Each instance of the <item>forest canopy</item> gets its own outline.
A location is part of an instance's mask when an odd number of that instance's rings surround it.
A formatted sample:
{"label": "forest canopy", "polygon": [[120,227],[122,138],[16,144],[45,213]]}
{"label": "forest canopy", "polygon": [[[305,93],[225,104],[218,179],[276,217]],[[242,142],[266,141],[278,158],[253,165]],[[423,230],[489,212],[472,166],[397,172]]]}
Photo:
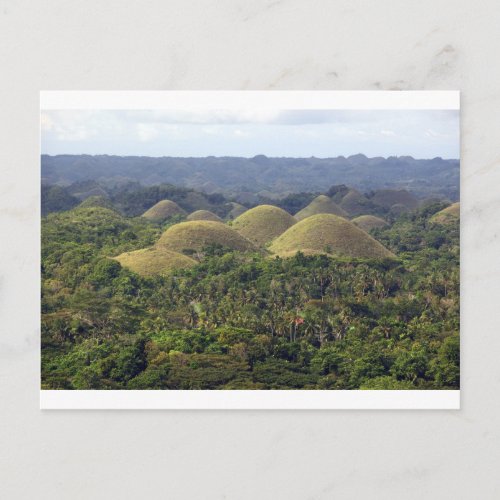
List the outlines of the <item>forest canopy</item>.
{"label": "forest canopy", "polygon": [[[182,212],[162,222],[138,216],[167,195],[187,213],[205,209],[226,220],[232,204],[222,196],[206,194],[167,185],[105,193],[113,203],[90,203],[80,207],[77,193],[67,189],[45,188],[46,201],[51,207],[42,219],[42,388],[51,389],[455,389],[459,388],[459,219],[434,217],[449,204],[438,202],[397,213],[377,205],[371,215],[384,215],[387,225],[370,229],[370,236],[397,258],[376,259],[335,256],[326,249],[315,256],[299,253],[284,259],[270,254],[268,249],[239,251],[220,244],[210,244],[188,255],[193,265],[159,274],[141,275],[120,264],[114,257],[155,246],[167,229],[186,219]],[[294,213],[306,207],[319,193],[301,193],[274,204]]]}

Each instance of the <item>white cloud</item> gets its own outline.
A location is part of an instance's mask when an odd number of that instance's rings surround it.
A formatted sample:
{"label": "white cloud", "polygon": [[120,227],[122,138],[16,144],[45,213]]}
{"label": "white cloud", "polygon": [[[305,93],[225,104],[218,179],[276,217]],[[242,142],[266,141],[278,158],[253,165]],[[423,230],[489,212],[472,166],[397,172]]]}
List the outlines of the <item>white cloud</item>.
{"label": "white cloud", "polygon": [[233,133],[234,136],[242,138],[245,138],[250,136],[250,134],[246,131],[239,129],[235,129]]}
{"label": "white cloud", "polygon": [[154,124],[139,123],[137,126],[137,133],[138,137],[141,142],[149,142],[155,140],[160,134],[157,128]]}
{"label": "white cloud", "polygon": [[207,126],[202,128],[202,131],[204,134],[216,136],[217,135],[221,135],[221,131],[220,128],[213,126]]}
{"label": "white cloud", "polygon": [[230,154],[248,156],[261,153],[271,156],[329,156],[354,154],[361,152],[378,156],[409,154],[416,157],[458,157],[458,112],[416,111],[400,111],[270,110],[260,109],[194,110],[44,110],[41,116],[42,150],[51,154],[69,152],[96,154],[139,154],[185,156],[225,155]]}
{"label": "white cloud", "polygon": [[444,138],[448,137],[448,134],[444,133],[439,133],[432,129],[428,129],[425,131],[425,135],[432,138]]}

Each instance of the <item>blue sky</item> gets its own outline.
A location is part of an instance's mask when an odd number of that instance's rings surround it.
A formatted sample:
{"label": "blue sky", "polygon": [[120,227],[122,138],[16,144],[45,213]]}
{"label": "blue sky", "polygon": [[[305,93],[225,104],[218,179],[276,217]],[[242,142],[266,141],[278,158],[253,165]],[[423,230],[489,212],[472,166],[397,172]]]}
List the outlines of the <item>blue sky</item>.
{"label": "blue sky", "polygon": [[416,158],[459,158],[459,111],[441,110],[247,110],[166,111],[156,110],[48,110],[41,113],[42,154],[95,154],[161,156],[238,156],[251,157],[258,154],[281,157],[330,157],[362,153],[369,157],[410,155]]}

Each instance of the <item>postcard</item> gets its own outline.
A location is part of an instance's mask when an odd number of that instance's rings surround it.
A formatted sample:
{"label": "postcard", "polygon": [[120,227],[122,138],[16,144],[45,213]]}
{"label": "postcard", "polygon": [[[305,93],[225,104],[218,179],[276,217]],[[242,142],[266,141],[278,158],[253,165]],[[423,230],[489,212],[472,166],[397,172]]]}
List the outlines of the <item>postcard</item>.
{"label": "postcard", "polygon": [[46,91],[41,93],[41,409],[459,409],[460,403],[460,179],[459,93],[454,91],[214,91],[104,92]]}

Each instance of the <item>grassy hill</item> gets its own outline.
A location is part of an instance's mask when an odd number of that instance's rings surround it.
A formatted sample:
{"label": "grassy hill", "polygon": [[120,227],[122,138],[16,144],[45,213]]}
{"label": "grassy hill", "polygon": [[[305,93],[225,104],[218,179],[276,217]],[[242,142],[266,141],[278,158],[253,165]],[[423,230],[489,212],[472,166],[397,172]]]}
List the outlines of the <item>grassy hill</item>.
{"label": "grassy hill", "polygon": [[392,258],[396,256],[377,241],[351,222],[333,214],[319,214],[306,218],[290,228],[273,242],[269,249],[273,253],[282,257],[291,257],[299,251],[307,255],[324,254],[339,257],[366,258]]}
{"label": "grassy hill", "polygon": [[461,203],[457,202],[444,209],[438,212],[431,217],[431,222],[439,224],[446,224],[454,222],[460,219],[460,204]]}
{"label": "grassy hill", "polygon": [[153,247],[124,253],[113,258],[117,261],[124,267],[128,268],[133,271],[142,276],[150,276],[167,274],[175,269],[182,269],[194,266],[197,262],[188,256],[159,247]]}
{"label": "grassy hill", "polygon": [[349,215],[354,216],[365,214],[372,211],[373,204],[368,198],[358,191],[354,189],[350,189],[340,201],[339,206],[349,214]]}
{"label": "grassy hill", "polygon": [[287,212],[278,207],[270,205],[260,205],[245,212],[234,220],[232,227],[240,234],[254,243],[259,246],[264,246],[296,223],[296,219]]}
{"label": "grassy hill", "polygon": [[249,251],[256,250],[254,244],[226,225],[222,223],[213,221],[189,221],[173,225],[164,232],[156,245],[160,248],[165,248],[176,252],[189,253],[200,252],[205,247],[212,245],[218,245],[240,251]]}
{"label": "grassy hill", "polygon": [[388,226],[387,222],[380,218],[372,215],[364,215],[357,217],[350,221],[360,228],[369,233],[372,229],[378,228],[382,228]]}
{"label": "grassy hill", "polygon": [[327,196],[321,195],[315,198],[312,202],[303,209],[298,212],[294,217],[299,221],[316,214],[331,214],[336,215],[342,217],[348,217],[348,213]]}
{"label": "grassy hill", "polygon": [[176,215],[185,215],[186,213],[181,207],[174,202],[170,200],[161,200],[145,212],[142,216],[150,220],[157,221],[162,221],[167,219]]}
{"label": "grassy hill", "polygon": [[198,210],[188,215],[186,219],[189,221],[206,220],[220,222],[222,222],[222,219],[212,212],[207,210]]}

